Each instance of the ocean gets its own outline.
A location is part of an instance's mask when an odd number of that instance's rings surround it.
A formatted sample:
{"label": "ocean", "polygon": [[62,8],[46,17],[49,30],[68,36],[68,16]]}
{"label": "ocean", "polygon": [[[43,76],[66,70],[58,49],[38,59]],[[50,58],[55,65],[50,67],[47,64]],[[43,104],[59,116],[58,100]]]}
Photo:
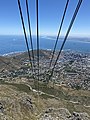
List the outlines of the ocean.
{"label": "ocean", "polygon": [[[3,55],[13,53],[27,51],[26,45],[25,41],[24,36],[0,36],[0,55]],[[80,52],[88,53],[89,52],[90,54],[90,38],[71,38],[67,39],[67,40],[63,49],[64,50],[70,50]],[[42,37],[41,36],[39,40],[40,42],[40,49],[50,50],[54,50],[53,49],[55,42],[56,38],[55,37],[47,36],[49,37],[43,36]],[[59,39],[57,47],[56,51],[57,50],[59,50],[63,41],[63,38]],[[35,50],[36,48],[36,39],[34,35],[33,37],[33,44]],[[30,40],[28,40],[29,45],[30,47]]]}

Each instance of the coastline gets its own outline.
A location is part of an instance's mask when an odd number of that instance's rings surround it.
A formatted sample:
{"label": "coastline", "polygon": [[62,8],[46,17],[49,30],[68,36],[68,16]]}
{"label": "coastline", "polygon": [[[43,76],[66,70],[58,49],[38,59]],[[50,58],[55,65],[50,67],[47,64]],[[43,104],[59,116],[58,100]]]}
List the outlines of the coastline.
{"label": "coastline", "polygon": [[27,51],[15,51],[17,52],[12,52],[1,55],[0,56],[10,56],[14,55],[21,54]]}
{"label": "coastline", "polygon": [[[0,56],[1,56],[5,57],[6,55],[6,57],[11,56],[19,55],[25,52],[28,52],[26,51],[14,51],[16,52],[12,52],[4,54],[0,54]],[[65,49],[61,51],[64,52],[70,52],[82,54],[90,54],[90,52],[86,52],[80,51],[76,50],[78,51],[69,49]],[[41,50],[52,51],[52,49],[39,49]],[[57,53],[59,50],[56,50]],[[36,49],[35,48],[35,50],[36,50]],[[31,51],[31,50],[30,49],[30,51]]]}

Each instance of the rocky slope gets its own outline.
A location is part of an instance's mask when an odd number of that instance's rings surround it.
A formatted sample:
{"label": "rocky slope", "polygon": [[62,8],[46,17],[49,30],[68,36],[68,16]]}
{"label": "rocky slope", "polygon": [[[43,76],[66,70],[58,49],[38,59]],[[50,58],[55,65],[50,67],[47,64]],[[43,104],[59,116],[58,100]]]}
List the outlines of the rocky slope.
{"label": "rocky slope", "polygon": [[[89,118],[90,112],[90,107],[88,106],[86,106],[86,108],[83,104],[69,101],[70,100],[65,100],[65,99],[60,97],[60,100],[59,98],[55,98],[54,95],[52,97],[51,94],[45,94],[45,91],[43,94],[43,92],[38,95],[38,91],[34,89],[35,90],[33,90],[24,84],[13,84],[5,83],[0,85],[0,120],[35,120],[90,120],[90,116]],[[87,108],[88,107],[88,110]]]}

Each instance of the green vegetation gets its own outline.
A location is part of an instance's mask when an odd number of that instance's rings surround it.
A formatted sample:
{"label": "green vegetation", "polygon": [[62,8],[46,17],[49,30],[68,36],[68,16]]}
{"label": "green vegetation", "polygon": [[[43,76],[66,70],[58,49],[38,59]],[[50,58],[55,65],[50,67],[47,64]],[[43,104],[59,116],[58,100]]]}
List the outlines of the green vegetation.
{"label": "green vegetation", "polygon": [[[76,90],[72,89],[73,91],[77,92],[73,94],[68,94],[73,92],[67,88],[65,89],[67,90],[62,89],[64,88],[59,86],[60,87],[54,87],[54,88],[51,86],[46,85],[45,83],[40,83],[39,81],[39,91],[41,91],[47,94],[42,94],[41,97],[44,97],[42,98],[47,99],[51,97],[52,99],[53,97],[54,96],[56,97],[53,98],[59,98],[63,100],[72,101],[78,102],[77,101],[81,103],[79,104],[90,104],[90,95],[89,97],[90,94],[88,90],[89,95],[85,96],[87,95],[83,93],[83,90]],[[32,85],[32,88],[38,90],[38,86],[37,88],[38,82],[35,82],[35,85]],[[53,96],[48,96],[50,95],[54,95]],[[77,93],[79,94],[77,95],[76,93]],[[82,96],[81,94],[82,92]]]}
{"label": "green vegetation", "polygon": [[46,94],[41,94],[40,97],[44,99],[48,99],[49,98],[53,99],[55,97],[50,96]]}
{"label": "green vegetation", "polygon": [[0,84],[11,85],[17,88],[18,91],[22,91],[28,93],[30,92],[30,90],[28,86],[24,84],[11,83],[6,82],[2,81],[0,81]]}

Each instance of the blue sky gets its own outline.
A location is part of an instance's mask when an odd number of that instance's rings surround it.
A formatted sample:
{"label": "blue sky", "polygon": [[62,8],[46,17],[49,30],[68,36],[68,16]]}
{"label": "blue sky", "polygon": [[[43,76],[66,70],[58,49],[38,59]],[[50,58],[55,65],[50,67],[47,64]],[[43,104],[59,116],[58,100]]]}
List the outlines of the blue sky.
{"label": "blue sky", "polygon": [[[40,35],[57,35],[57,34],[63,11],[66,1],[67,0],[39,0],[39,29]],[[17,0],[0,0],[0,35],[22,35],[23,33],[19,11],[18,7]],[[90,36],[90,0],[83,0],[83,2],[72,29],[70,33],[70,36]],[[62,35],[65,35],[67,29],[70,22],[72,16],[74,12],[76,5],[78,1],[79,0],[70,0],[70,2],[68,8],[67,15],[66,15],[62,31]],[[35,0],[28,0],[29,4],[29,9],[30,13],[31,23],[32,34],[35,35],[36,33],[36,11]],[[24,18],[25,23],[27,32],[28,33],[27,19],[25,5],[25,0],[21,0],[21,2]]]}

